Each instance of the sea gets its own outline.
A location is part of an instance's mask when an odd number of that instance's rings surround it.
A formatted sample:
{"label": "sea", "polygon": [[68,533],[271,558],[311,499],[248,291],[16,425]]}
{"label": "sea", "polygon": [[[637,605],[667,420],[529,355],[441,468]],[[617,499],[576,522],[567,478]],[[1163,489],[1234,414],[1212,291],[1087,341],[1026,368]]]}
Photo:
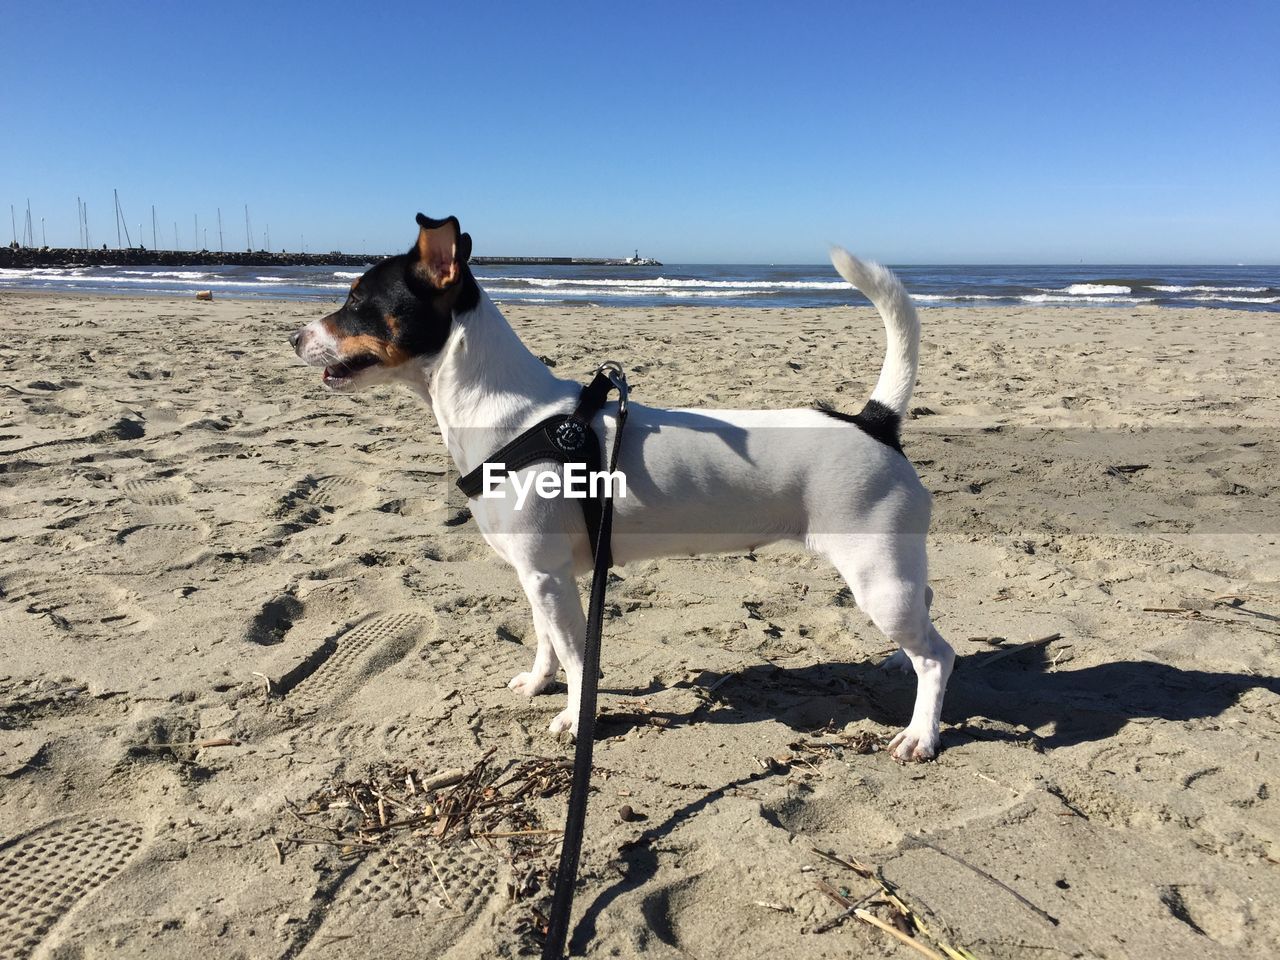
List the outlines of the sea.
{"label": "sea", "polygon": [[[1025,305],[1127,307],[1142,304],[1175,307],[1209,307],[1280,312],[1280,266],[1065,266],[904,266],[893,266],[920,306]],[[481,284],[497,302],[543,304],[591,304],[610,307],[725,304],[740,307],[828,307],[867,302],[836,275],[831,265],[793,265],[669,264],[660,266],[475,266],[474,271]],[[341,300],[360,269],[352,266],[217,266],[181,268],[128,265],[0,269],[0,289],[187,296],[196,290],[211,290],[220,298]]]}

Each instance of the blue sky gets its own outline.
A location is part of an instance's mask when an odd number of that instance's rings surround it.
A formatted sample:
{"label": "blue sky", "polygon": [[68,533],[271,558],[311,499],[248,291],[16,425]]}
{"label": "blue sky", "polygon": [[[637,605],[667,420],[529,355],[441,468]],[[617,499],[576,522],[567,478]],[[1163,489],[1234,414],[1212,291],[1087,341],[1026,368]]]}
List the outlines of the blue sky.
{"label": "blue sky", "polygon": [[151,246],[150,205],[156,204],[163,246],[191,244],[194,214],[216,250],[216,210],[221,205],[227,248],[244,248],[244,203],[250,206],[257,248],[269,223],[273,248],[385,251],[408,248],[415,212],[458,215],[480,254],[623,255],[634,250],[675,262],[819,262],[832,241],[887,262],[1280,263],[1280,5],[1273,2],[649,3],[390,3],[12,3],[3,16],[7,67],[0,96],[0,202],[31,210],[54,246],[76,242],[76,196],[86,198],[94,242],[116,243],[111,190],[118,187],[132,230]]}

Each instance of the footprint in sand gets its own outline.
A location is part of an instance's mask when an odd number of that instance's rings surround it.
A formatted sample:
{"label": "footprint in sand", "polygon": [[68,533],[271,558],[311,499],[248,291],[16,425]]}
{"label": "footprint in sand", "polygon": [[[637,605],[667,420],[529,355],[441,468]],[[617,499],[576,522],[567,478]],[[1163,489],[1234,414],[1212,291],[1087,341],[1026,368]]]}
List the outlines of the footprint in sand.
{"label": "footprint in sand", "polygon": [[162,570],[184,569],[198,558],[208,533],[207,528],[200,524],[175,522],[134,525],[119,532],[115,538],[115,554],[120,564],[119,573],[152,573]]}
{"label": "footprint in sand", "polygon": [[140,826],[110,818],[66,821],[50,824],[0,847],[0,960],[22,960],[32,954],[63,915],[119,872],[137,852],[143,840]]}
{"label": "footprint in sand", "polygon": [[355,478],[344,476],[329,476],[316,479],[307,498],[316,506],[338,506],[347,504],[354,499],[361,489],[361,485]]}
{"label": "footprint in sand", "polygon": [[452,678],[449,683],[489,687],[500,678],[503,685],[512,674],[529,668],[527,662],[534,652],[518,641],[495,639],[479,643],[461,642],[446,636],[423,646],[419,656],[422,662],[432,665],[435,674]]}
{"label": "footprint in sand", "polygon": [[60,630],[94,635],[134,630],[149,623],[151,618],[131,601],[128,594],[93,578],[78,577],[70,581],[56,575],[44,577],[24,577],[0,581],[0,594],[6,601],[23,604],[27,613],[39,617],[46,617]]}
{"label": "footprint in sand", "polygon": [[166,479],[135,479],[126,481],[119,487],[124,494],[136,503],[147,506],[182,506],[188,498],[186,490],[175,481]]}
{"label": "footprint in sand", "polygon": [[400,955],[405,942],[413,942],[415,956],[443,956],[484,913],[500,911],[508,902],[499,895],[499,864],[495,857],[458,847],[445,847],[431,851],[431,863],[418,851],[404,851],[402,862],[394,851],[372,855],[356,868],[338,889],[331,904],[324,910],[324,920],[296,955],[321,957],[335,938],[357,938],[367,956]]}
{"label": "footprint in sand", "polygon": [[325,514],[356,506],[369,495],[368,485],[354,477],[336,475],[321,477],[307,475],[296,483],[276,504],[270,512],[270,516],[287,524],[298,524],[306,527],[320,522]]}
{"label": "footprint in sand", "polygon": [[274,691],[284,694],[286,703],[306,709],[312,709],[346,699],[372,678],[403,658],[424,635],[430,636],[436,629],[434,615],[401,614],[383,614],[370,617],[323,643],[311,654],[287,670],[263,671],[272,681]]}

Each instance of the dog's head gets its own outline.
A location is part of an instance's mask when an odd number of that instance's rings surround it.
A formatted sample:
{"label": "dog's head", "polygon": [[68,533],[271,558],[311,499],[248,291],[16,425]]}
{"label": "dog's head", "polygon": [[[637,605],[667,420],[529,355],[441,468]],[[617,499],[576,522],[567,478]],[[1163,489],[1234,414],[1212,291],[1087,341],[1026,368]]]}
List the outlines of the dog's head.
{"label": "dog's head", "polygon": [[299,357],[311,365],[324,368],[323,381],[332,390],[349,390],[394,379],[398,368],[411,361],[440,353],[448,338],[455,313],[474,308],[480,293],[468,267],[472,238],[461,230],[456,216],[437,221],[418,213],[418,240],[409,252],[378,263],[352,283],[346,302],[335,313],[311,322],[290,336],[290,341]]}

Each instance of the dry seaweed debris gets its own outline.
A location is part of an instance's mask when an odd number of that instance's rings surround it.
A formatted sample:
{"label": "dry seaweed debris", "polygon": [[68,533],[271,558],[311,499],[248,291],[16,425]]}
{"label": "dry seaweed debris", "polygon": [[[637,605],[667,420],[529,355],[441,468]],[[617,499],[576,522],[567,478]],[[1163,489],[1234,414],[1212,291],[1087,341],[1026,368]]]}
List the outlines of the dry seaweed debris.
{"label": "dry seaweed debris", "polygon": [[773,758],[778,763],[785,766],[800,767],[815,771],[823,761],[833,758],[843,758],[846,754],[863,755],[878,752],[884,748],[884,737],[867,731],[848,733],[838,733],[831,737],[824,736],[820,739],[800,739],[788,744],[789,754]]}
{"label": "dry seaweed debris", "polygon": [[504,842],[504,851],[513,862],[556,842],[561,830],[545,828],[532,801],[567,791],[573,773],[570,761],[561,757],[536,757],[496,764],[492,748],[469,768],[438,768],[432,773],[400,763],[371,768],[363,779],[327,783],[302,806],[287,801],[289,815],[303,829],[284,838],[286,844],[330,844],[349,857],[386,844],[393,838],[408,844],[441,846],[466,841]]}
{"label": "dry seaweed debris", "polygon": [[[853,858],[846,859],[815,847],[811,851],[826,861],[851,871],[862,879],[872,881],[879,887],[856,899],[852,899],[842,891],[838,891],[822,881],[818,882],[819,889],[844,909],[842,913],[814,928],[813,933],[822,933],[835,927],[851,916],[883,931],[923,955],[938,960],[978,960],[974,954],[962,947],[955,947],[943,940],[928,928],[921,917],[910,907],[897,888],[885,878],[881,870]],[[864,904],[887,906],[891,911],[889,923],[864,908]],[[920,938],[930,941],[940,950],[941,954],[923,942]]]}

